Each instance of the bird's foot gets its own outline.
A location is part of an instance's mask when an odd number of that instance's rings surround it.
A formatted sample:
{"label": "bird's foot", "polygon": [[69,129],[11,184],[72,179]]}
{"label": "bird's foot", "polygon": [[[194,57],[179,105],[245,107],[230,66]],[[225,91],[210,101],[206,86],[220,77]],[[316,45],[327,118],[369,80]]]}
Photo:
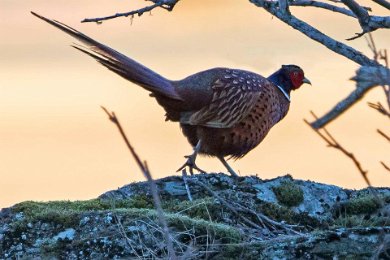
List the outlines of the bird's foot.
{"label": "bird's foot", "polygon": [[198,167],[195,162],[196,156],[195,157],[193,153],[192,155],[184,156],[187,160],[177,171],[177,172],[181,171],[187,167],[189,168],[189,171],[192,176],[194,173],[193,171],[194,169],[201,173],[206,173],[206,172]]}

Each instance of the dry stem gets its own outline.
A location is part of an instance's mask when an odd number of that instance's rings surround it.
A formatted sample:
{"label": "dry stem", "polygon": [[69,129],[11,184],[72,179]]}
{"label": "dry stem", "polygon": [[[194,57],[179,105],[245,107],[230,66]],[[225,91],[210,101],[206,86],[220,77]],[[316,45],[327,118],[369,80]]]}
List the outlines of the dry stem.
{"label": "dry stem", "polygon": [[154,205],[157,211],[158,218],[160,223],[163,228],[163,233],[167,247],[169,255],[170,255],[170,259],[177,259],[176,253],[173,248],[172,237],[169,230],[166,220],[164,216],[164,212],[161,205],[161,201],[158,194],[158,189],[156,183],[152,177],[147,164],[146,161],[142,162],[140,158],[131,145],[119,121],[114,112],[109,112],[105,107],[101,107],[109,117],[110,121],[114,123],[117,127],[121,135],[137,164],[148,181],[152,193]]}
{"label": "dry stem", "polygon": [[390,167],[386,165],[382,160],[381,162],[380,162],[385,169],[390,172]]}
{"label": "dry stem", "polygon": [[387,111],[383,105],[379,102],[375,103],[368,102],[369,107],[370,107],[376,110],[380,113],[386,116],[390,117],[390,111]]}
{"label": "dry stem", "polygon": [[[233,207],[232,204],[227,202],[207,185],[200,181],[195,178],[189,178],[188,181],[200,186],[205,189],[224,206],[240,218],[247,224],[253,228],[257,229],[261,229],[266,227],[266,225],[275,229],[275,227],[279,228],[279,229],[287,231],[289,233],[298,234],[302,234],[294,230],[293,227],[297,227],[295,226],[277,222],[260,213],[252,211],[252,210],[244,208],[245,207],[239,206]],[[258,218],[260,223],[262,227],[245,217],[239,212],[248,212],[252,214]]]}
{"label": "dry stem", "polygon": [[[336,149],[340,151],[349,158],[351,159],[357,168],[367,184],[367,185],[371,187],[371,183],[367,176],[367,171],[362,168],[361,164],[357,158],[352,153],[347,150],[332,136],[324,126],[322,129],[324,133],[321,133],[319,129],[314,128],[306,119],[304,119],[305,123],[309,125],[328,145],[328,146]],[[311,110],[311,113],[315,119],[319,119],[318,118]]]}
{"label": "dry stem", "polygon": [[381,135],[387,140],[390,142],[390,136],[387,135],[379,129],[377,129],[377,132]]}

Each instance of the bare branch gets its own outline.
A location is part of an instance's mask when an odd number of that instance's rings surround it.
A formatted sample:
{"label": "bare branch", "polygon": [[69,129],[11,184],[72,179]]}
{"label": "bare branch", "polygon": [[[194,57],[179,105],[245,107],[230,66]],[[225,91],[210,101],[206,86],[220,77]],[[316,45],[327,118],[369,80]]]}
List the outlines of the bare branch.
{"label": "bare branch", "polygon": [[379,102],[378,101],[375,105],[375,103],[368,102],[369,107],[370,107],[376,110],[380,113],[386,116],[390,117],[390,111],[387,111],[383,105]]}
{"label": "bare branch", "polygon": [[169,254],[171,259],[178,259],[173,248],[172,238],[165,218],[164,216],[164,212],[161,205],[161,201],[158,194],[158,189],[156,183],[152,177],[147,164],[146,161],[142,162],[140,158],[131,145],[119,121],[114,112],[109,112],[106,108],[102,106],[102,108],[109,117],[110,121],[114,123],[117,127],[121,135],[132,155],[144,175],[148,181],[152,193],[154,205],[157,211],[159,221],[163,228],[163,233]]}
{"label": "bare branch", "polygon": [[127,17],[131,16],[132,17],[135,15],[142,16],[144,13],[149,12],[156,8],[162,8],[169,11],[172,11],[177,2],[181,0],[156,0],[151,2],[155,3],[154,4],[140,9],[127,12],[123,13],[117,13],[113,15],[97,18],[86,18],[80,22],[84,23],[87,22],[91,22],[102,23],[102,21],[107,20],[108,20],[120,17]]}
{"label": "bare branch", "polygon": [[182,171],[182,175],[183,181],[185,185],[186,190],[189,201],[190,201],[194,200],[192,198],[191,191],[190,191],[187,179],[188,174],[187,176],[187,174],[186,169],[183,169]]}
{"label": "bare branch", "polygon": [[322,2],[310,0],[297,0],[295,1],[291,1],[290,6],[312,7],[315,7],[325,9],[330,11],[339,13],[352,17],[356,17],[354,13],[349,10],[345,8]]}
{"label": "bare branch", "polygon": [[385,0],[373,0],[374,2],[380,5],[385,8],[389,9],[390,11],[390,2],[389,2]]}
{"label": "bare branch", "polygon": [[380,16],[373,17],[369,15],[366,9],[361,6],[356,2],[353,0],[341,0],[356,16],[363,31],[360,33],[356,33],[356,36],[352,37],[346,40],[353,40],[360,37],[366,33],[371,32],[377,29],[382,28],[390,28],[390,18],[388,17],[378,17]]}
{"label": "bare branch", "polygon": [[390,167],[386,165],[382,160],[381,162],[380,162],[385,169],[390,172]]}
{"label": "bare branch", "polygon": [[[363,66],[357,71],[357,75],[352,79],[357,81],[357,88],[347,96],[344,100],[340,101],[337,105],[321,118],[312,123],[312,127],[320,128],[335,119],[363,97],[366,92],[375,86],[387,84],[390,80],[390,70],[384,67],[375,59],[371,59],[361,53],[353,48],[334,39],[326,35],[320,31],[292,15],[286,15],[282,13],[278,7],[279,2],[262,0],[249,0],[256,5],[261,7],[285,23],[291,26],[313,40],[318,42],[334,52],[339,54]],[[338,10],[336,11],[350,16],[357,17],[361,16],[360,20],[365,21],[363,15],[367,13],[366,9],[356,4],[356,2],[347,0],[351,5],[352,11],[329,4],[306,0],[292,1],[291,5],[314,6],[332,10]],[[390,28],[390,17],[368,16],[371,29],[375,27],[372,23],[383,23],[384,28]]]}
{"label": "bare branch", "polygon": [[[188,180],[193,183],[200,186],[206,190],[224,206],[240,218],[247,224],[252,227],[256,229],[261,229],[264,227],[264,223],[266,223],[272,226],[274,226],[279,227],[277,228],[290,232],[288,233],[301,234],[291,228],[295,227],[295,226],[277,222],[260,213],[238,206],[238,208],[233,207],[232,204],[227,202],[207,185],[200,181],[195,178],[189,178]],[[260,226],[247,218],[241,214],[240,215],[240,211],[243,211],[251,213],[258,217],[260,222],[263,226],[263,227]]]}
{"label": "bare branch", "polygon": [[350,79],[356,81],[356,89],[349,94],[345,99],[341,101],[333,108],[327,113],[323,116],[311,124],[315,128],[320,128],[324,126],[335,119],[343,113],[363,97],[365,93],[374,87],[384,85],[390,84],[390,70],[383,66],[380,65],[376,66],[363,66],[358,69],[355,76]]}
{"label": "bare branch", "polygon": [[[328,145],[328,146],[336,149],[340,151],[345,155],[352,160],[355,165],[364,179],[368,186],[371,187],[371,183],[367,176],[367,171],[362,168],[361,164],[357,158],[350,152],[345,149],[327,130],[326,128],[321,128],[324,132],[324,134],[320,132],[320,130],[315,128],[305,119],[304,118],[305,123],[309,125]],[[317,119],[318,119],[316,115],[311,111],[312,115]]]}
{"label": "bare branch", "polygon": [[377,129],[377,132],[382,136],[388,141],[390,142],[390,136],[386,135],[384,132],[379,129]]}
{"label": "bare branch", "polygon": [[327,113],[323,116],[312,123],[311,124],[312,128],[318,129],[323,127],[327,124],[334,120],[341,115],[348,109],[363,97],[365,93],[369,90],[369,88],[363,89],[364,88],[360,88],[356,89],[351,93],[343,100],[339,102]]}
{"label": "bare branch", "polygon": [[377,50],[375,42],[371,33],[370,34],[369,32],[368,37],[365,37],[367,42],[367,44],[370,49],[373,52],[374,58],[377,62],[378,60],[378,50]]}
{"label": "bare branch", "polygon": [[376,61],[369,58],[360,52],[349,46],[341,42],[337,41],[330,37],[326,35],[317,29],[292,15],[283,15],[279,10],[276,5],[278,2],[267,1],[263,0],[249,0],[255,5],[263,8],[271,14],[290,26],[304,34],[311,39],[320,43],[332,51],[341,55],[361,65],[372,66],[376,66],[380,65]]}
{"label": "bare branch", "polygon": [[221,197],[215,192],[207,185],[200,181],[195,178],[197,177],[194,178],[188,178],[188,181],[200,186],[206,190],[214,197],[223,205],[232,212],[240,218],[247,224],[253,228],[258,229],[263,229],[259,225],[248,219],[237,211],[237,209],[230,205],[232,204],[228,203]]}
{"label": "bare branch", "polygon": [[280,12],[284,15],[289,15],[291,14],[289,10],[289,5],[287,1],[288,0],[278,0],[279,4],[279,8]]}
{"label": "bare branch", "polygon": [[370,16],[367,11],[363,8],[357,3],[353,0],[341,0],[356,16],[357,17],[361,27],[362,27],[363,31],[362,33],[358,33],[357,36],[347,39],[348,40],[352,40],[357,38],[360,37],[367,32],[372,31],[372,30],[369,25],[370,21]]}

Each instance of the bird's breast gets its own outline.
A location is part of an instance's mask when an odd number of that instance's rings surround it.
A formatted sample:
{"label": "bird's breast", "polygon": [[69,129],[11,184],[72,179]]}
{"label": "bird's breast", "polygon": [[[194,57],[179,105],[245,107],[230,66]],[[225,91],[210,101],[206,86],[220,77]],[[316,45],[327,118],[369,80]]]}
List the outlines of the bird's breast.
{"label": "bird's breast", "polygon": [[[277,90],[272,89],[263,92],[259,97],[252,109],[245,118],[232,127],[230,128],[213,128],[201,126],[189,126],[183,125],[183,131],[192,144],[198,141],[197,140],[202,139],[202,145],[200,153],[215,156],[231,156],[234,158],[241,158],[258,145],[266,136],[272,127],[284,117],[287,113],[289,106],[289,102],[283,102]],[[186,132],[191,133],[189,136]],[[188,131],[184,130],[188,127]]]}

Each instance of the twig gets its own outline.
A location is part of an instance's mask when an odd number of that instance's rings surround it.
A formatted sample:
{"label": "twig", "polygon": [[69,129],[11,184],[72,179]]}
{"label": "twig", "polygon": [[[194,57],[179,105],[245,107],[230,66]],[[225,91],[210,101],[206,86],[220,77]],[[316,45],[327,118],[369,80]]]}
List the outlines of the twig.
{"label": "twig", "polygon": [[356,16],[357,17],[361,27],[362,27],[363,31],[362,33],[356,33],[356,36],[352,37],[346,40],[353,40],[360,37],[366,33],[374,30],[376,29],[371,28],[370,24],[370,20],[371,18],[366,9],[363,8],[357,3],[353,0],[341,0]]}
{"label": "twig", "polygon": [[[264,222],[265,222],[272,226],[272,225],[276,226],[281,229],[296,234],[300,234],[300,233],[292,229],[292,225],[285,224],[277,222],[260,213],[254,213],[249,209],[247,209],[241,206],[239,206],[236,208],[232,206],[232,204],[227,202],[207,185],[200,181],[195,178],[197,177],[193,178],[189,178],[188,180],[193,183],[198,185],[205,189],[224,206],[240,218],[247,224],[252,227],[256,229],[261,229],[265,227]],[[257,217],[258,217],[260,222],[263,226],[263,227],[260,226],[247,218],[241,214],[240,213],[239,211],[245,212],[249,212],[253,214]]]}
{"label": "twig", "polygon": [[162,8],[169,11],[172,11],[174,7],[179,0],[162,0],[158,1],[151,1],[155,3],[154,4],[140,9],[127,12],[123,13],[117,13],[113,15],[103,17],[93,18],[86,18],[80,22],[84,23],[87,22],[91,22],[102,23],[102,21],[107,20],[108,20],[120,17],[126,17],[130,16],[132,17],[135,15],[142,16],[145,12],[149,12],[156,8]]}
{"label": "twig", "polygon": [[268,12],[276,17],[285,23],[304,34],[313,40],[318,42],[334,52],[343,56],[361,65],[366,65],[375,66],[379,65],[376,61],[369,58],[360,52],[349,46],[326,35],[317,29],[303,21],[299,19],[293,15],[286,16],[281,14],[279,10],[275,4],[276,2],[260,0],[249,0],[257,6],[262,7]]}
{"label": "twig", "polygon": [[367,44],[370,49],[373,52],[374,58],[377,62],[378,60],[378,50],[377,50],[375,42],[371,33],[370,34],[369,32],[368,37],[365,37],[367,42]]}
{"label": "twig", "polygon": [[315,7],[325,9],[330,11],[339,13],[352,17],[356,17],[354,13],[349,10],[345,8],[322,2],[310,0],[297,0],[295,1],[291,1],[290,6],[312,7]]}
{"label": "twig", "polygon": [[390,172],[390,167],[386,165],[382,160],[381,162],[380,162],[385,169]]}
{"label": "twig", "polygon": [[[386,49],[382,50],[377,50],[375,42],[371,33],[369,33],[369,37],[366,37],[367,42],[369,47],[373,53],[374,54],[374,58],[377,62],[378,61],[382,60],[386,67],[387,68],[389,68],[389,63],[388,59],[387,50]],[[386,111],[382,105],[378,102],[378,106],[379,104],[382,110],[378,110],[386,115],[387,114],[390,118],[390,73],[388,73],[388,77],[387,81],[383,79],[382,85],[388,105],[389,112]],[[387,76],[383,75],[379,77],[381,77],[385,78]]]}
{"label": "twig", "polygon": [[245,222],[250,226],[257,229],[262,229],[262,227],[261,227],[252,221],[248,219],[237,211],[237,209],[232,206],[228,203],[208,186],[202,182],[196,179],[196,177],[192,177],[194,178],[189,178],[188,181],[193,182],[193,183],[198,185],[207,190],[210,194],[221,202],[221,204],[231,211]]}
{"label": "twig", "polygon": [[374,2],[380,5],[385,8],[389,9],[390,11],[390,2],[389,2],[385,0],[373,0]]}
{"label": "twig", "polygon": [[282,230],[286,230],[294,234],[302,234],[292,228],[298,228],[303,226],[285,224],[287,223],[281,223],[271,219],[263,214],[260,213],[253,210],[249,208],[246,208],[240,205],[235,203],[236,207],[239,208],[240,211],[248,213],[253,215],[257,217],[262,224],[262,225],[266,225],[272,227],[275,231],[275,227],[276,227]]}
{"label": "twig", "polygon": [[[325,127],[321,129],[324,131],[324,134],[320,132],[321,131],[315,128],[305,119],[304,118],[305,123],[309,125],[328,145],[328,146],[336,149],[340,151],[345,155],[352,160],[362,176],[369,187],[371,187],[372,186],[370,181],[367,176],[367,171],[363,169],[360,163],[356,157],[350,152],[345,149],[327,130]],[[316,115],[311,110],[311,114],[312,114],[314,118],[318,119]]]}
{"label": "twig", "polygon": [[188,185],[187,178],[187,174],[186,169],[183,169],[182,172],[182,176],[185,186],[187,193],[187,194],[189,201],[190,201],[194,200],[192,198],[191,192]]}
{"label": "twig", "polygon": [[369,107],[370,107],[376,110],[380,113],[386,116],[390,117],[390,111],[387,111],[383,105],[379,102],[378,101],[375,105],[375,103],[368,102]]}
{"label": "twig", "polygon": [[386,135],[384,132],[379,129],[377,129],[377,132],[390,142],[390,136]]}
{"label": "twig", "polygon": [[178,259],[173,248],[172,238],[165,218],[164,216],[164,212],[162,208],[160,199],[158,193],[157,185],[152,177],[147,164],[146,161],[142,162],[140,158],[131,145],[119,121],[114,112],[109,112],[104,106],[101,107],[108,116],[111,122],[113,122],[117,127],[121,135],[137,164],[148,181],[152,193],[154,205],[157,211],[159,221],[163,228],[163,232],[169,254],[171,259]]}
{"label": "twig", "polygon": [[119,216],[115,214],[114,216],[115,216],[118,228],[121,235],[125,238],[126,242],[126,243],[132,250],[137,257],[138,259],[142,259],[141,255],[138,254],[136,249],[133,247],[131,239],[127,236],[126,232],[121,222],[121,220]]}
{"label": "twig", "polygon": [[[384,67],[375,60],[369,58],[360,52],[350,46],[349,46],[326,35],[312,26],[292,15],[283,15],[278,7],[279,2],[275,1],[257,0],[249,0],[255,5],[263,8],[278,19],[304,34],[311,39],[320,43],[332,51],[353,61],[362,66],[372,67],[380,69]],[[339,116],[363,97],[365,93],[373,87],[373,85],[365,85],[365,86],[357,88],[348,95],[345,99],[340,102],[329,112],[312,124],[313,127],[318,128],[322,127]],[[370,24],[382,21],[384,24],[383,28],[390,28],[390,17],[382,17],[370,16]],[[382,73],[386,74],[388,70],[387,69]]]}
{"label": "twig", "polygon": [[331,110],[321,117],[312,122],[311,125],[313,128],[318,129],[323,127],[340,116],[356,103],[363,98],[364,94],[369,90],[372,88],[370,87],[366,87],[364,88],[357,88],[353,91],[344,99],[336,104]]}
{"label": "twig", "polygon": [[379,51],[377,49],[372,34],[369,34],[369,37],[366,37],[367,42],[370,49],[373,53],[374,59],[379,65],[379,60],[383,60],[386,66],[386,67],[380,65],[376,66],[363,66],[358,69],[355,76],[350,79],[356,81],[356,88],[353,92],[348,95],[348,97],[338,103],[338,104],[322,117],[311,124],[313,127],[318,129],[324,126],[334,120],[347,110],[354,104],[362,98],[366,92],[367,92],[373,87],[382,85],[386,96],[389,108],[390,110],[390,87],[386,86],[386,85],[390,84],[390,71],[388,68],[387,50]]}

